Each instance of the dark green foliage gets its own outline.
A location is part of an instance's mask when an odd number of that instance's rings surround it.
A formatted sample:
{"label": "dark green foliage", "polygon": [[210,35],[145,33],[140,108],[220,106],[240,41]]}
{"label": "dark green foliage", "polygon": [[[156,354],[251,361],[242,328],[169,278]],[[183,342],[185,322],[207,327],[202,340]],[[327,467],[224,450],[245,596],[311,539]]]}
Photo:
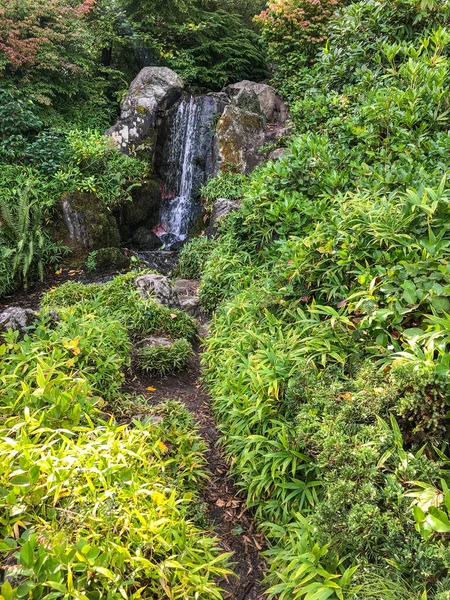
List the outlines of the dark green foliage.
{"label": "dark green foliage", "polygon": [[[156,62],[160,61],[178,72],[190,87],[196,89],[218,90],[226,84],[244,79],[263,79],[267,74],[265,59],[265,51],[252,22],[252,6],[225,0],[196,0],[192,2],[157,3],[144,0],[126,0],[124,4],[131,23],[137,36],[143,40]],[[255,3],[254,9],[258,10],[261,4]]]}
{"label": "dark green foliage", "polygon": [[146,372],[157,375],[164,376],[175,372],[185,368],[193,353],[191,344],[185,339],[179,339],[168,345],[156,345],[145,343],[138,349],[137,356],[139,368]]}

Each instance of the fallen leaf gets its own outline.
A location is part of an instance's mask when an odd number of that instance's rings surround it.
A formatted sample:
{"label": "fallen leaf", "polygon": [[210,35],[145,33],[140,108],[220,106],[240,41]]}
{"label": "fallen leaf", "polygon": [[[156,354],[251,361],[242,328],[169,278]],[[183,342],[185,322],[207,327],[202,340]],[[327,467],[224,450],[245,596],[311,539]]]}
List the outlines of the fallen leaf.
{"label": "fallen leaf", "polygon": [[171,313],[170,316],[172,319],[176,319],[178,315],[173,313]]}
{"label": "fallen leaf", "polygon": [[57,275],[61,275],[63,271],[61,270],[63,269],[59,269],[55,271],[56,276]]}
{"label": "fallen leaf", "polygon": [[156,391],[156,388],[152,387],[153,386],[149,386],[145,389],[147,389],[147,391],[152,392]]}
{"label": "fallen leaf", "polygon": [[216,502],[216,506],[220,507],[224,507],[225,505],[225,501],[221,500],[223,499],[218,499]]}
{"label": "fallen leaf", "polygon": [[168,451],[168,447],[160,440],[158,440],[157,443],[158,448],[163,452],[167,452]]}

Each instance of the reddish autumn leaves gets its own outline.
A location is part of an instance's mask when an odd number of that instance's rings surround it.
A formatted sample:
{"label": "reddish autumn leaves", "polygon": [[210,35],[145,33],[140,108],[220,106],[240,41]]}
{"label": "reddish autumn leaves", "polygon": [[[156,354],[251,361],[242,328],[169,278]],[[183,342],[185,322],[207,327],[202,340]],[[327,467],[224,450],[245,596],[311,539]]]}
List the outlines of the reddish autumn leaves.
{"label": "reddish autumn leaves", "polygon": [[86,17],[93,9],[95,0],[72,1],[68,0],[2,0],[0,11],[0,74],[21,72],[24,76],[32,67],[53,71],[63,68],[66,72],[79,70],[82,66],[80,49],[86,46],[87,34],[84,22]]}

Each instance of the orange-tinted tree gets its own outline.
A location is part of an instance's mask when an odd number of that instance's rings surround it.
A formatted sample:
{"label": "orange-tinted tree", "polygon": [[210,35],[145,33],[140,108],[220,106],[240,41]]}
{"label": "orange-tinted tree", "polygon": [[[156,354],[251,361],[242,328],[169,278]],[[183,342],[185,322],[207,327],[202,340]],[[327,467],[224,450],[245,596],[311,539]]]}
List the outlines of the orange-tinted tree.
{"label": "orange-tinted tree", "polygon": [[76,88],[89,69],[95,53],[94,37],[88,26],[87,18],[93,9],[95,0],[28,0],[2,0],[0,8],[0,78],[10,78],[23,84],[35,83],[42,93],[52,96],[52,92],[64,87]]}
{"label": "orange-tinted tree", "polygon": [[327,37],[327,26],[334,12],[343,5],[348,4],[348,0],[273,0],[266,9],[254,19],[261,25],[263,38],[267,45],[269,59],[276,71],[276,78],[281,89],[289,95],[288,91],[283,89],[283,85],[292,86],[301,71],[312,64],[320,48],[325,44]]}

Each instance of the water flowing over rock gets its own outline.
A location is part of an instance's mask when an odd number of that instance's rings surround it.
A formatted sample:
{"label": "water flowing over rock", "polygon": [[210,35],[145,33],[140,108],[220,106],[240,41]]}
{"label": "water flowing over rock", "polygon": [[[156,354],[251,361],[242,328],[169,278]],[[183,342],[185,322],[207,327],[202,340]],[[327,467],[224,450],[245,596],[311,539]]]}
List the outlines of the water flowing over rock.
{"label": "water flowing over rock", "polygon": [[150,146],[148,150],[151,159],[156,138],[156,129],[158,112],[170,108],[180,97],[184,84],[181,78],[171,69],[164,67],[144,67],[139,73],[131,85],[128,93],[122,104],[120,118],[117,123],[106,132],[116,143],[122,152],[128,153],[131,147],[136,148],[146,140]]}
{"label": "water flowing over rock", "polygon": [[191,227],[200,209],[199,191],[201,186],[214,171],[214,147],[215,123],[226,105],[220,96],[211,94],[204,96],[191,96],[183,99],[170,116],[166,128],[165,138],[160,148],[160,159],[158,163],[160,174],[164,182],[164,189],[160,228],[157,232],[165,243],[169,246],[187,239]]}
{"label": "water flowing over rock", "polygon": [[120,118],[116,125],[106,132],[118,145],[122,152],[137,152],[140,157],[148,159],[152,167],[149,181],[133,193],[133,202],[115,211],[124,244],[130,242],[141,251],[150,251],[153,245],[146,242],[156,234],[163,243],[163,251],[176,250],[187,240],[194,227],[203,228],[203,224],[198,218],[201,212],[200,189],[209,177],[221,171],[231,171],[248,174],[269,155],[263,148],[265,143],[276,139],[279,132],[286,131],[287,108],[271,86],[245,80],[228,86],[222,92],[196,96],[181,95],[184,85],[179,76],[168,68],[158,67],[145,67],[136,77],[123,104]]}

